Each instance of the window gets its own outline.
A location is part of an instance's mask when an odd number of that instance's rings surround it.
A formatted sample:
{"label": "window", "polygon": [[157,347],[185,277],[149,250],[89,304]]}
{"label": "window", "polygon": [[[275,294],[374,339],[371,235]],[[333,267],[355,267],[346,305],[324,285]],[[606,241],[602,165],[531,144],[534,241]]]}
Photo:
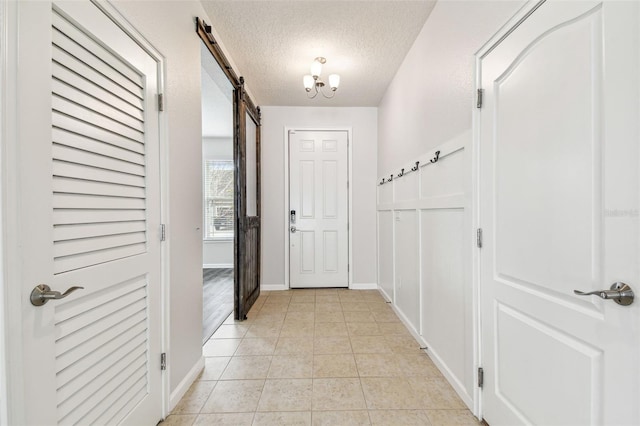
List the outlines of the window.
{"label": "window", "polygon": [[204,171],[204,239],[232,238],[234,233],[234,167],[232,161],[210,160],[205,160]]}

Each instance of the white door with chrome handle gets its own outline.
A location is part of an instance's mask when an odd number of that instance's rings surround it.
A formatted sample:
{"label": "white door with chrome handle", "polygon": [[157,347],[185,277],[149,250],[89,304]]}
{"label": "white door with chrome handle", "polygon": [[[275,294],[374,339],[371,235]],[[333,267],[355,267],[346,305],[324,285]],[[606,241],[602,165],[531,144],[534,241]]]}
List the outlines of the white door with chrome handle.
{"label": "white door with chrome handle", "polygon": [[24,392],[12,394],[12,415],[16,424],[42,425],[63,424],[156,424],[162,417],[161,325],[160,180],[160,118],[157,106],[160,79],[158,62],[125,28],[116,11],[106,3],[86,1],[15,2],[19,25],[17,33],[19,72],[14,86],[17,93],[18,164],[12,177],[18,185],[19,202],[9,208],[18,217],[16,254],[20,277],[22,367],[14,366]]}
{"label": "white door with chrome handle", "polygon": [[348,158],[348,140],[346,131],[291,131],[289,135],[289,156],[290,174],[289,197],[290,204],[289,217],[290,288],[308,287],[348,287]]}
{"label": "white door with chrome handle", "polygon": [[493,426],[525,424],[554,425],[640,425],[640,304],[633,302],[633,291],[640,287],[640,44],[640,3],[633,1],[548,1],[526,6],[532,11],[526,19],[513,21],[514,28],[480,59],[479,78],[484,96],[479,114],[480,148],[480,223],[485,241],[479,251],[481,276],[482,365],[485,380],[481,395],[484,419]]}

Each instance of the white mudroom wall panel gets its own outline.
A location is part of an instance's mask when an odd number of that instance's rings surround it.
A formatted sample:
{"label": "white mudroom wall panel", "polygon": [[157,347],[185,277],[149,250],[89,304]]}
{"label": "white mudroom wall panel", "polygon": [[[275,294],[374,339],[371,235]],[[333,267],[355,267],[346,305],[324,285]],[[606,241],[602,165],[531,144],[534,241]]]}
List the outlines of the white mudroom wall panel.
{"label": "white mudroom wall panel", "polygon": [[422,312],[422,335],[431,353],[454,381],[472,395],[472,383],[464,380],[473,376],[466,374],[472,369],[472,359],[468,355],[473,353],[472,344],[472,309],[471,302],[472,288],[464,267],[465,251],[463,229],[465,218],[465,208],[448,209],[421,209],[421,253],[420,260],[422,272],[421,291]]}
{"label": "white mudroom wall panel", "polygon": [[398,179],[393,186],[394,197],[393,198],[396,203],[407,201],[413,201],[417,199],[419,192],[419,181],[417,173],[410,173],[403,176],[402,175],[402,179]]}
{"label": "white mudroom wall panel", "polygon": [[414,210],[397,210],[394,212],[395,236],[394,245],[395,257],[394,278],[395,276],[394,304],[407,323],[415,332],[419,332],[420,327],[419,272],[419,263],[418,259],[419,251],[418,212]]}
{"label": "white mudroom wall panel", "polygon": [[465,173],[465,167],[466,153],[460,141],[457,145],[454,139],[454,143],[450,149],[459,149],[456,151],[452,152],[446,156],[446,161],[438,161],[437,166],[431,167],[425,167],[421,169],[421,191],[420,198],[435,200],[438,198],[447,197],[461,196],[465,194],[464,180],[468,173]]}
{"label": "white mudroom wall panel", "polygon": [[385,260],[378,262],[378,286],[388,301],[393,301],[393,285],[394,281],[393,260],[394,253],[393,252],[394,243],[393,232],[393,211],[389,210],[378,211],[378,257]]}
{"label": "white mudroom wall panel", "polygon": [[[468,405],[473,403],[473,318],[471,274],[469,270],[473,239],[469,232],[471,221],[469,210],[471,189],[470,132],[466,132],[414,159],[420,163],[416,171],[416,164],[408,164],[402,169],[388,172],[378,178],[378,192],[379,268],[380,288],[391,301],[394,309],[427,348],[428,353]],[[393,276],[392,282],[387,281],[389,276]],[[391,239],[392,247],[387,246]]]}

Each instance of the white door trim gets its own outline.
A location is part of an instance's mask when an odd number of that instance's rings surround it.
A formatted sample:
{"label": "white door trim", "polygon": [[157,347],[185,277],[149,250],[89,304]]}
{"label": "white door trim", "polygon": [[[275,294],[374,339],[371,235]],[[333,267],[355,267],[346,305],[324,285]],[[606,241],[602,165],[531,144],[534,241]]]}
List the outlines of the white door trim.
{"label": "white door trim", "polygon": [[[21,306],[25,302],[22,287],[10,283],[21,283],[21,269],[11,265],[19,265],[19,239],[16,233],[20,219],[17,210],[19,188],[17,164],[17,133],[16,108],[18,97],[15,90],[17,79],[17,38],[18,2],[0,2],[0,239],[0,317],[4,325],[0,330],[0,424],[22,424],[28,400],[23,391],[23,370],[28,367],[22,364],[22,321]],[[158,69],[158,89],[161,94],[165,89],[165,60],[162,54],[146,40],[110,2],[99,0],[90,0],[109,17],[156,61]],[[168,225],[169,211],[168,170],[168,145],[167,118],[164,112],[159,112],[160,183],[161,209],[161,222]],[[170,328],[169,305],[169,242],[165,241],[161,246],[161,291],[162,302],[161,321],[161,351],[169,353],[169,332]],[[162,378],[163,418],[169,414],[169,368],[169,364]]]}
{"label": "white door trim", "polygon": [[[352,289],[353,281],[352,276],[353,272],[352,267],[353,263],[352,254],[352,207],[352,169],[352,148],[353,144],[352,135],[352,127],[312,127],[284,126],[283,148],[284,154],[284,213],[283,217],[284,229],[284,282],[281,289],[290,289],[289,258],[289,218],[288,214],[289,208],[289,131],[346,131],[348,140],[347,160],[348,170],[348,198],[347,202],[348,216],[348,288]],[[270,288],[263,288],[267,290],[277,290],[276,286],[270,286]]]}
{"label": "white door trim", "polygon": [[[481,87],[481,61],[487,55],[537,9],[547,0],[529,0],[475,53],[473,92],[475,94]],[[472,270],[472,304],[474,323],[473,338],[474,358],[473,371],[478,371],[483,362],[481,355],[483,343],[481,313],[481,283],[480,252],[474,243],[471,248]],[[475,233],[477,229],[482,227],[482,218],[480,214],[480,136],[481,132],[480,123],[480,111],[477,107],[475,95],[473,99],[472,127],[473,139],[471,148],[472,164],[472,196],[471,207],[472,227],[470,231]],[[481,390],[478,386],[478,375],[474,374],[473,414],[481,420],[483,416],[483,403]]]}
{"label": "white door trim", "polygon": [[[170,404],[170,396],[171,392],[170,383],[171,366],[170,345],[170,257],[170,238],[166,238],[160,245],[161,259],[161,288],[160,293],[162,298],[161,323],[161,352],[167,354],[167,360],[166,369],[162,377],[162,415],[165,419],[173,408]],[[111,3],[101,0],[91,0],[110,17],[156,61],[158,70],[158,93],[165,94],[165,77],[166,66],[164,57]],[[169,188],[169,158],[168,119],[165,111],[159,111],[159,157],[160,179],[161,223],[166,226],[166,234],[170,235],[169,204],[170,199]],[[164,103],[168,102],[165,95]]]}
{"label": "white door trim", "polygon": [[15,210],[6,206],[17,206],[18,190],[13,178],[18,174],[17,166],[17,143],[16,112],[17,96],[16,92],[17,70],[17,19],[17,2],[3,2],[0,6],[0,180],[1,197],[0,202],[0,273],[0,311],[3,326],[0,332],[0,399],[0,424],[24,424],[24,407],[22,371],[22,333],[13,331],[21,329],[21,286],[9,283],[20,283],[20,268],[9,268],[9,265],[18,265],[16,229],[19,220]]}

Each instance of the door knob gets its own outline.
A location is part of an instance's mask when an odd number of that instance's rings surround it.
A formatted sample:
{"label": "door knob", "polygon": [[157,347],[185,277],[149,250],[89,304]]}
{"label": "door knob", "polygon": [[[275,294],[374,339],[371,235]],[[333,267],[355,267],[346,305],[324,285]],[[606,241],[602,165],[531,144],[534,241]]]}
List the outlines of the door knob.
{"label": "door knob", "polygon": [[80,289],[84,289],[84,287],[73,286],[67,290],[63,293],[56,291],[52,291],[48,285],[44,284],[40,284],[35,287],[32,291],[30,297],[31,304],[35,306],[41,306],[45,304],[50,300],[55,300],[62,299],[66,297],[75,291]]}
{"label": "door knob", "polygon": [[290,229],[291,233],[295,233],[297,230],[298,229],[294,226],[291,226]]}
{"label": "door knob", "polygon": [[596,295],[604,299],[611,299],[620,305],[627,306],[633,303],[634,299],[634,293],[630,286],[621,282],[616,282],[611,286],[609,290],[600,290],[588,292],[583,292],[578,290],[574,290],[574,293],[581,296]]}

